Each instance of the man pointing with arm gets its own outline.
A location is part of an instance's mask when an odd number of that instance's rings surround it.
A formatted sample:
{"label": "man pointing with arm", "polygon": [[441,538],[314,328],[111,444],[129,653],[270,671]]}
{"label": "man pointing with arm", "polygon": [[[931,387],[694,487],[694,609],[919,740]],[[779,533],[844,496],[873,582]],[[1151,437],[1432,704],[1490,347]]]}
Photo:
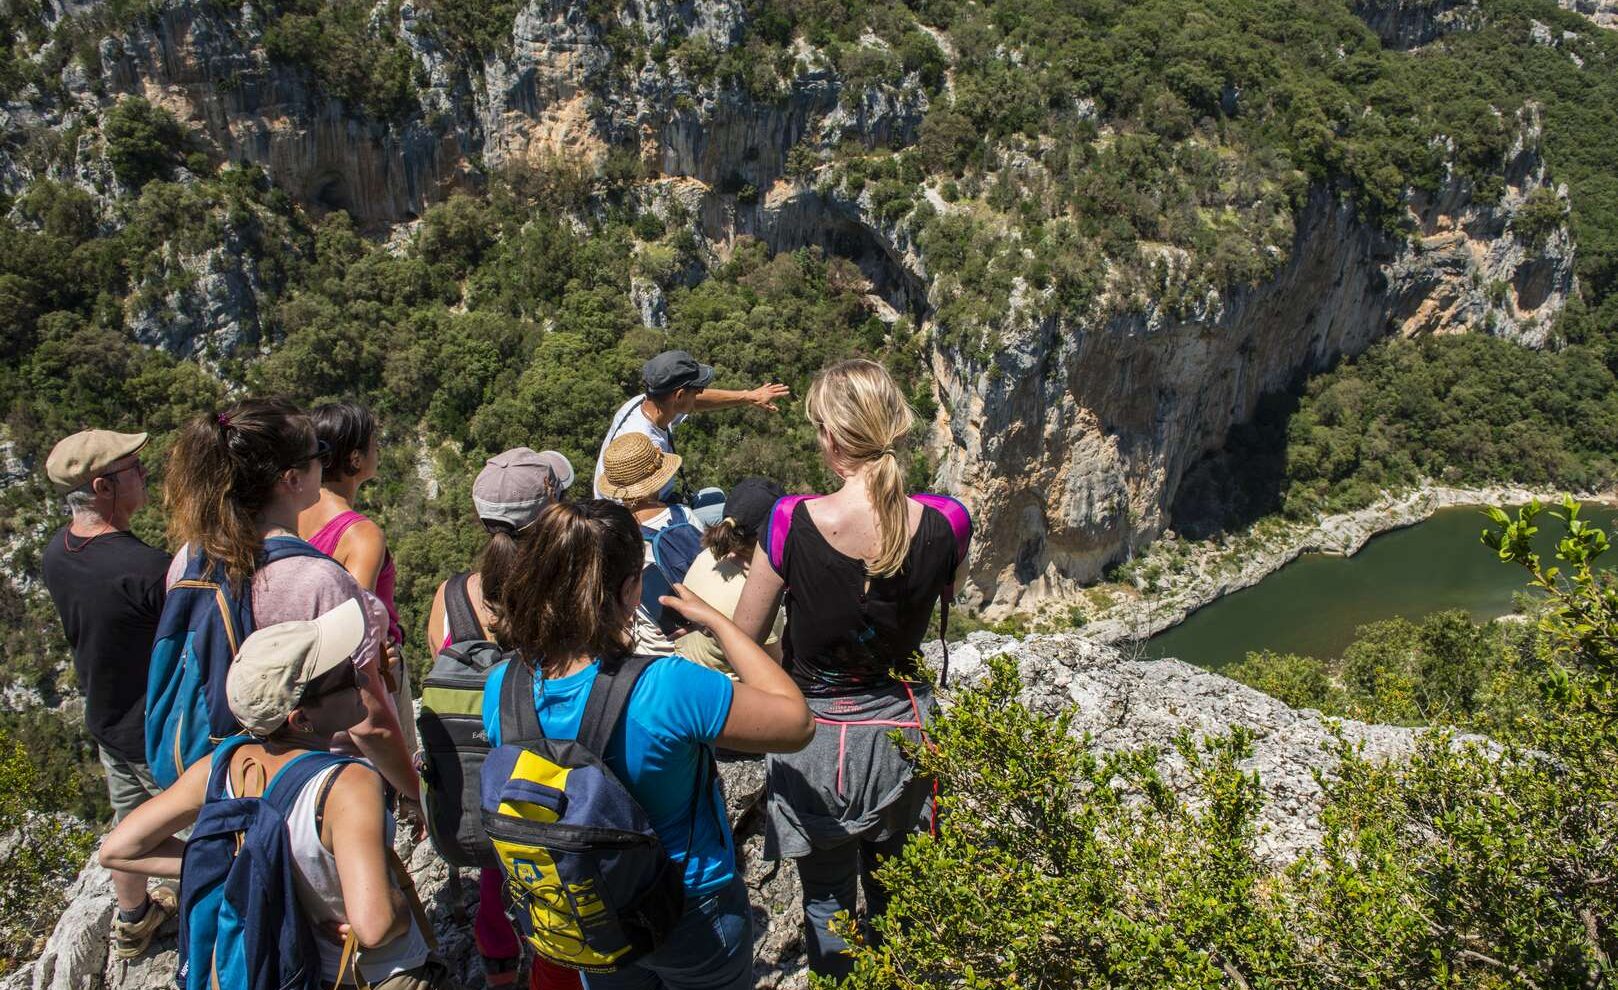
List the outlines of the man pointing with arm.
{"label": "man pointing with arm", "polygon": [[[767,383],[750,390],[731,390],[708,388],[715,374],[712,367],[698,362],[682,349],[660,353],[646,362],[642,371],[644,391],[620,406],[603,441],[594,472],[595,498],[603,497],[599,484],[606,447],[618,436],[627,432],[642,432],[666,453],[677,453],[672,431],[689,413],[751,404],[774,413],[775,402],[790,397],[790,389],[783,384]],[[672,501],[677,475],[658,496],[664,501]]]}

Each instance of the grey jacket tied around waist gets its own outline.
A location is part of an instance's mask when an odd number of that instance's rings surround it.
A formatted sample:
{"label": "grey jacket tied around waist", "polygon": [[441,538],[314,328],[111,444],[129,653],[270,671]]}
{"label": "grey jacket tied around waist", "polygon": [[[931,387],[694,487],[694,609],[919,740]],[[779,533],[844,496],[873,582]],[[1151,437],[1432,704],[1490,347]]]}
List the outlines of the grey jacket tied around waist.
{"label": "grey jacket tied around waist", "polygon": [[807,747],[793,754],[771,754],[766,761],[769,799],[764,854],[767,859],[795,858],[857,840],[878,841],[931,825],[932,781],[917,776],[910,760],[889,736],[896,730],[918,744],[936,706],[929,685],[895,683],[871,692],[807,699],[816,721],[816,734]]}

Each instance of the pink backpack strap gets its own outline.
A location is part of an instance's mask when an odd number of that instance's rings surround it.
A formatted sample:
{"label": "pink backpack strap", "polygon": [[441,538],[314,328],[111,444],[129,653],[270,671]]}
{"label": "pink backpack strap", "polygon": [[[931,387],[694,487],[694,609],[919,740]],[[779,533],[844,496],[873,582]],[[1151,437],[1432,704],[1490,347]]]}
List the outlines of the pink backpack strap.
{"label": "pink backpack strap", "polygon": [[943,515],[949,523],[955,538],[957,550],[957,565],[966,559],[973,531],[973,523],[969,512],[961,502],[951,496],[925,493],[918,493],[910,497],[926,506],[935,509]]}
{"label": "pink backpack strap", "polygon": [[803,501],[817,497],[812,495],[791,495],[779,498],[773,507],[764,527],[762,538],[770,565],[777,575],[783,577],[784,555],[787,538],[796,506]]}
{"label": "pink backpack strap", "polygon": [[[964,505],[953,497],[927,493],[919,493],[911,496],[917,501],[940,512],[950,524],[956,543],[957,553],[956,568],[967,558],[973,527],[970,515]],[[950,580],[941,592],[939,603],[939,634],[942,653],[942,663],[939,681],[940,687],[948,687],[949,659],[947,644],[947,628],[950,604],[955,594],[953,571]]]}

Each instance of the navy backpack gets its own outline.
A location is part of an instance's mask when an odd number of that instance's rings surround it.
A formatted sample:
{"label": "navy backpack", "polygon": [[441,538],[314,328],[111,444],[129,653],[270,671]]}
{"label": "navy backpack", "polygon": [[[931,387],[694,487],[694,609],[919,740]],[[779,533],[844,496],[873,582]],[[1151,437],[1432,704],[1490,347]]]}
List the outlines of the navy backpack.
{"label": "navy backpack", "polygon": [[[163,788],[171,786],[187,768],[208,753],[219,741],[240,731],[226,700],[226,675],[239,646],[254,629],[249,586],[236,594],[225,577],[200,551],[193,551],[182,577],[168,590],[151,654],[146,701],[145,744],[147,762],[156,783]],[[297,556],[327,556],[297,537],[279,536],[266,539],[258,567]]]}
{"label": "navy backpack", "polygon": [[664,617],[659,597],[673,594],[672,585],[683,581],[696,557],[702,552],[701,540],[702,531],[692,520],[691,514],[683,505],[673,504],[668,507],[670,523],[661,529],[641,528],[643,537],[650,545],[653,563],[643,570],[642,607],[667,631],[679,622],[676,616]]}
{"label": "navy backpack", "polygon": [[227,739],[215,751],[204,803],[184,850],[181,873],[178,986],[187,990],[323,990],[316,938],[298,903],[287,818],[301,790],[327,768],[358,760],[326,752],[306,752],[284,765],[266,785],[263,796],[226,798],[224,789],[233,750],[251,738],[241,734]]}

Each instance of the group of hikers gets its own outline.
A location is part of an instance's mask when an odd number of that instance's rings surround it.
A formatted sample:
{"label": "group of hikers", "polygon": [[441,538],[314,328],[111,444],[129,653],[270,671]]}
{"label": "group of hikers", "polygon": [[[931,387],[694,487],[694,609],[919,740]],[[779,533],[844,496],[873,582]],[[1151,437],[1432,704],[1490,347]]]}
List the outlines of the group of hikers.
{"label": "group of hikers", "polygon": [[595,498],[570,499],[575,470],[563,454],[521,447],[490,457],[472,487],[472,506],[489,537],[474,567],[439,584],[425,627],[436,656],[416,713],[394,595],[397,568],[380,527],[354,508],[358,489],[378,473],[379,426],[364,406],[335,402],[306,411],[280,399],[249,399],[184,424],[167,456],[163,482],[172,557],[134,536],[129,521],[147,502],[146,435],[88,429],[59,442],[45,465],[72,519],[48,543],[41,568],[71,646],[88,729],[98,746],[115,820],[98,853],[116,892],[113,955],[136,959],[177,915],[181,986],[222,990],[351,986],[407,990],[455,986],[407,873],[393,851],[395,817],[420,829],[453,865],[478,868],[479,898],[472,926],[487,985],[541,988],[739,988],[751,985],[753,925],[716,764],[766,754],[765,857],[797,861],[810,970],[838,978],[853,966],[834,914],[881,915],[887,896],[871,872],[918,831],[937,828],[935,793],[892,736],[923,744],[934,701],[917,664],[935,605],[947,606],[972,533],[966,510],[949,497],[905,493],[899,455],[914,422],[902,392],[878,363],[844,360],[816,376],[803,403],[826,465],[842,484],[826,496],[787,495],[775,481],[749,476],[726,492],[686,490],[674,432],[689,413],[744,404],[771,410],[791,393],[779,383],[739,392],[711,388],[713,369],[676,350],[645,362],[642,391],[613,413],[591,480]]}

